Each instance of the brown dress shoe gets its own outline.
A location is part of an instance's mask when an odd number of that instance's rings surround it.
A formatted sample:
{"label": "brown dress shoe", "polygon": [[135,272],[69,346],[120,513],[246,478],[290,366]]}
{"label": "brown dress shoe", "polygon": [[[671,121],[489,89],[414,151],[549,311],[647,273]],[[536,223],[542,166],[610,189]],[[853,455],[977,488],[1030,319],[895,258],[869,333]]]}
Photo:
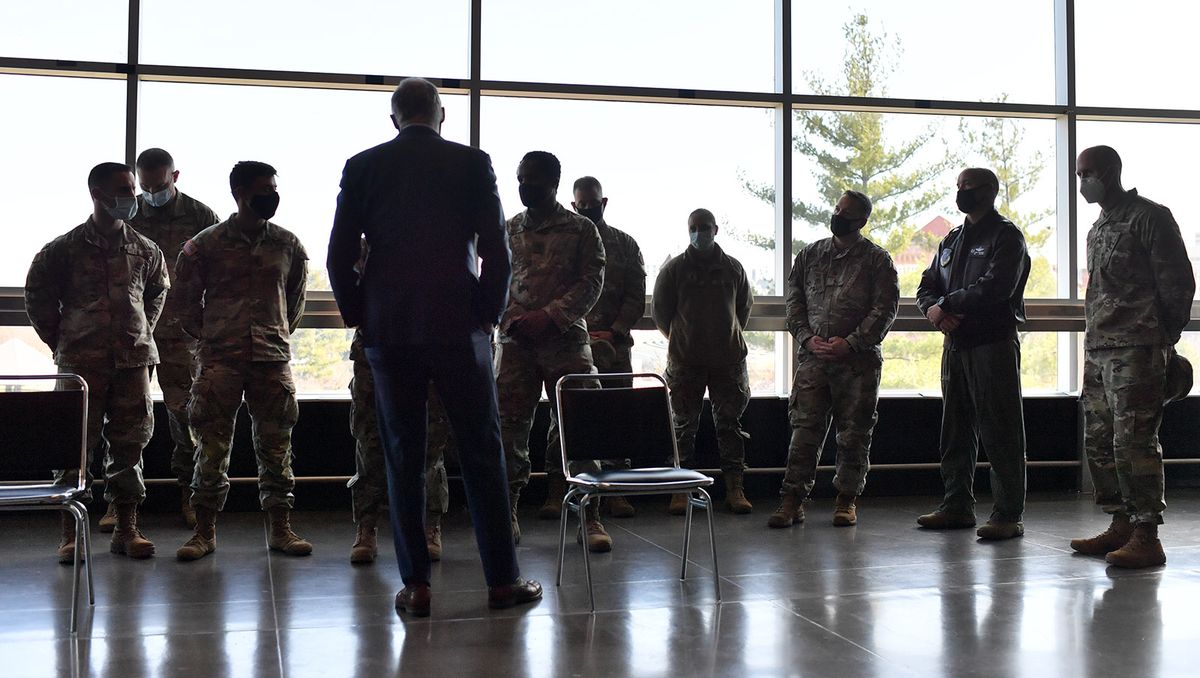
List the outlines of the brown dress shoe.
{"label": "brown dress shoe", "polygon": [[406,586],[397,593],[395,600],[395,609],[399,612],[406,611],[416,617],[429,617],[431,612],[431,590],[429,584]]}
{"label": "brown dress shoe", "polygon": [[541,599],[543,594],[542,585],[536,581],[519,578],[512,585],[489,587],[488,598],[488,608],[498,609],[507,608],[520,604],[530,603]]}
{"label": "brown dress shoe", "polygon": [[1133,529],[1131,537],[1125,545],[1118,549],[1107,554],[1105,559],[1110,565],[1123,568],[1138,569],[1165,565],[1166,561],[1165,553],[1157,536],[1157,524],[1139,523]]}
{"label": "brown dress shoe", "polygon": [[918,517],[917,521],[918,525],[924,528],[933,530],[956,529],[964,529],[976,526],[976,517],[972,514],[961,514],[945,512],[939,509],[932,512]]}
{"label": "brown dress shoe", "polygon": [[978,528],[977,535],[980,539],[991,541],[1005,540],[1023,536],[1024,532],[1023,523],[1019,522],[1013,522],[994,519],[989,519],[986,524]]}
{"label": "brown dress shoe", "polygon": [[1070,547],[1075,551],[1085,555],[1096,556],[1104,556],[1123,547],[1129,540],[1133,533],[1134,528],[1127,515],[1121,514],[1114,514],[1108,528],[1103,532],[1090,538],[1071,540]]}

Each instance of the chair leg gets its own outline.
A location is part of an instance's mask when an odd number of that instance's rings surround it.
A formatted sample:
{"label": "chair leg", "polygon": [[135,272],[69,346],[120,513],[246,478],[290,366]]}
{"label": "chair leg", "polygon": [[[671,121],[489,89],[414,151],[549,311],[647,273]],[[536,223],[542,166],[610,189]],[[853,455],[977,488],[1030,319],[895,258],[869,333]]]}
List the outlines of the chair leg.
{"label": "chair leg", "polygon": [[709,531],[712,562],[713,579],[716,593],[716,602],[721,602],[721,591],[717,560],[717,553],[713,517],[713,506],[712,499],[704,489],[700,488],[698,490],[703,496],[703,500],[706,504],[707,519]]}
{"label": "chair leg", "polygon": [[75,518],[75,544],[73,572],[72,603],[70,617],[70,634],[76,634],[78,627],[78,603],[80,583],[81,560],[84,556],[85,542],[85,532],[88,528],[84,516],[76,502],[64,504],[64,510],[68,511]]}
{"label": "chair leg", "polygon": [[84,528],[83,533],[84,559],[84,567],[86,574],[86,581],[89,599],[89,606],[95,606],[95,597],[93,581],[92,564],[93,560],[89,524],[88,513],[86,507],[81,504],[80,506]]}
{"label": "chair leg", "polygon": [[559,525],[560,538],[558,548],[558,562],[556,580],[556,586],[561,586],[565,560],[565,543],[567,531],[567,516],[570,509],[570,503],[576,495],[576,489],[573,487],[568,490],[563,499],[562,506],[560,510],[560,527]]}
{"label": "chair leg", "polygon": [[[589,551],[586,538],[581,540],[584,559],[584,566],[588,589],[590,608],[593,613],[595,612],[594,594],[590,566],[590,562]],[[582,498],[579,509],[580,530],[582,531],[588,505],[592,499],[591,495],[585,494]]]}
{"label": "chair leg", "polygon": [[685,516],[684,539],[682,549],[681,565],[680,580],[686,579],[687,565],[689,556],[691,532],[693,515],[692,495],[689,491],[685,512]]}

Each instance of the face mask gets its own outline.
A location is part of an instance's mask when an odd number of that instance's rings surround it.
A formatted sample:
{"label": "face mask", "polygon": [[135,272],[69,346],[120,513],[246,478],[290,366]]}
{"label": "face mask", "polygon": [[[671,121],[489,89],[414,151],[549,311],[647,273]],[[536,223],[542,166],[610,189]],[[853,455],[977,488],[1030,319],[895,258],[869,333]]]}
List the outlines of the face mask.
{"label": "face mask", "polygon": [[691,246],[700,251],[708,251],[713,246],[715,239],[715,235],[712,230],[698,230],[690,232],[690,238]]}
{"label": "face mask", "polygon": [[834,236],[842,236],[847,235],[857,230],[857,228],[854,224],[859,220],[845,217],[839,214],[835,214],[831,216],[831,223],[830,227],[831,231]]}
{"label": "face mask", "polygon": [[522,204],[528,207],[533,207],[538,206],[546,202],[550,194],[549,187],[536,184],[521,184],[519,187],[519,193]]}
{"label": "face mask", "polygon": [[1103,182],[1096,176],[1081,178],[1080,185],[1080,193],[1088,203],[1097,203],[1103,200],[1106,194],[1106,188]]}
{"label": "face mask", "polygon": [[153,193],[145,192],[142,194],[145,201],[151,206],[157,208],[161,207],[168,203],[173,196],[172,192],[172,188],[169,186],[159,191]]}
{"label": "face mask", "polygon": [[969,214],[978,207],[979,201],[975,193],[979,187],[969,189],[959,189],[956,196],[956,205],[961,212]]}
{"label": "face mask", "polygon": [[271,219],[275,214],[280,202],[280,197],[278,193],[272,193],[264,195],[256,195],[252,197],[249,203],[251,210],[261,218],[265,220]]}
{"label": "face mask", "polygon": [[597,206],[578,209],[577,212],[590,220],[595,224],[599,224],[603,217],[604,208],[602,204]]}
{"label": "face mask", "polygon": [[135,197],[116,197],[111,199],[115,202],[112,206],[104,205],[105,212],[114,219],[125,221],[132,219],[137,213],[138,205]]}

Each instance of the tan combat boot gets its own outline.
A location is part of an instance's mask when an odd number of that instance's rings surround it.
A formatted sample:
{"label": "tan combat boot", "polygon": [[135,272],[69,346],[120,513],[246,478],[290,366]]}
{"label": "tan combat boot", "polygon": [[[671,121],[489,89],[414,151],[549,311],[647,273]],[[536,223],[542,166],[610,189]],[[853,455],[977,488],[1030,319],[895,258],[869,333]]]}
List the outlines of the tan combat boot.
{"label": "tan combat boot", "polygon": [[834,526],[843,527],[856,525],[857,521],[855,495],[839,493],[836,499],[835,505],[835,509],[832,522]]}
{"label": "tan combat boot", "polygon": [[67,564],[73,564],[75,555],[76,533],[76,523],[73,515],[66,511],[63,511],[61,517],[61,530],[60,543],[58,547],[57,554],[60,563]]}
{"label": "tan combat boot", "polygon": [[597,502],[592,502],[586,510],[584,524],[577,540],[581,542],[585,534],[586,535],[588,551],[597,553],[608,552],[612,550],[612,539],[599,520]]}
{"label": "tan combat boot", "polygon": [[357,532],[350,556],[350,562],[354,564],[364,564],[374,562],[378,555],[377,540],[377,516],[373,514],[361,516],[357,528]]}
{"label": "tan combat boot", "polygon": [[805,514],[803,506],[803,496],[794,492],[785,492],[782,497],[780,505],[768,519],[767,524],[769,528],[786,528],[799,523],[803,523],[805,519]]}
{"label": "tan combat boot", "polygon": [[1138,523],[1134,528],[1128,542],[1120,548],[1107,554],[1105,560],[1111,565],[1124,568],[1139,569],[1164,565],[1166,561],[1165,553],[1157,536],[1157,525],[1149,523]]}
{"label": "tan combat boot", "polygon": [[195,528],[197,522],[196,513],[191,503],[192,489],[186,486],[181,486],[181,514],[187,527],[191,529]]}
{"label": "tan combat boot", "polygon": [[290,510],[288,506],[272,506],[268,511],[270,522],[270,533],[268,541],[269,548],[293,556],[306,556],[312,553],[312,544],[297,536],[290,527]]}
{"label": "tan combat boot", "polygon": [[182,546],[178,549],[176,555],[178,560],[185,561],[191,561],[199,559],[214,552],[216,547],[215,532],[216,510],[203,506],[195,506],[197,522],[193,536]]}
{"label": "tan combat boot", "polygon": [[632,504],[624,496],[615,496],[605,500],[605,505],[609,514],[615,518],[626,518],[633,517],[636,512]]}
{"label": "tan combat boot", "polygon": [[117,521],[116,505],[110,502],[107,507],[106,511],[100,519],[98,525],[99,531],[103,533],[112,533],[116,527]]}
{"label": "tan combat boot", "polygon": [[538,515],[539,519],[550,520],[558,520],[561,514],[563,499],[566,492],[566,483],[565,479],[556,475],[548,479],[547,495],[544,503],[539,509]]}
{"label": "tan combat boot", "polygon": [[736,514],[749,514],[752,510],[752,505],[745,496],[743,483],[744,477],[743,473],[739,472],[725,472],[724,477],[726,488],[726,497],[725,502],[729,511]]}
{"label": "tan combat boot", "polygon": [[427,550],[431,561],[440,561],[442,554],[442,533],[440,523],[441,517],[441,513],[428,513],[426,524],[426,540]]}
{"label": "tan combat boot", "polygon": [[684,493],[678,493],[673,495],[672,495],[668,509],[668,513],[671,515],[685,515],[689,499],[689,495]]}
{"label": "tan combat boot", "polygon": [[110,552],[120,555],[126,555],[135,559],[144,559],[153,556],[155,552],[155,545],[145,537],[137,526],[137,504],[131,503],[117,504],[117,524],[110,543]]}
{"label": "tan combat boot", "polygon": [[1123,547],[1131,538],[1134,528],[1126,514],[1113,514],[1111,523],[1105,531],[1090,538],[1071,540],[1070,547],[1075,551],[1085,555],[1098,556],[1104,556]]}

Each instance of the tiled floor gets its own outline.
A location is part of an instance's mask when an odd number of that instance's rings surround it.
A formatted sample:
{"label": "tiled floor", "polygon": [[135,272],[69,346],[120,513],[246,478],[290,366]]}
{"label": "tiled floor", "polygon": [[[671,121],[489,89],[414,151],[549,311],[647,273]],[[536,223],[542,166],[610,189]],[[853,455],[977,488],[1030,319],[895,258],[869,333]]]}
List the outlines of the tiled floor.
{"label": "tiled floor", "polygon": [[298,513],[296,530],[315,543],[315,555],[301,560],[267,553],[263,516],[243,513],[221,516],[218,553],[197,563],[178,563],[172,553],[189,535],[167,515],[148,515],[146,529],[162,555],[143,563],[109,555],[106,536],[95,532],[97,606],[84,614],[77,641],[67,631],[71,569],[55,564],[56,518],[40,514],[0,514],[0,676],[372,676],[638,676],[697,675],[772,676],[1200,676],[1200,491],[1173,491],[1162,536],[1170,559],[1166,568],[1136,572],[1107,569],[1101,560],[1070,554],[1067,539],[1100,531],[1107,521],[1086,499],[1072,495],[1031,497],[1024,539],[994,544],[977,542],[972,531],[930,533],[916,529],[914,519],[934,502],[910,498],[867,498],[860,505],[860,526],[841,530],[828,525],[831,501],[809,505],[810,523],[783,532],[766,529],[767,501],[750,516],[716,515],[724,604],[714,604],[707,536],[699,513],[688,579],[678,580],[682,519],[666,516],[662,503],[640,504],[637,518],[607,521],[616,550],[593,558],[597,613],[589,615],[579,548],[571,544],[564,587],[553,587],[556,525],[526,514],[520,555],[524,573],[546,584],[546,599],[536,606],[489,612],[480,569],[464,513],[447,524],[445,559],[434,567],[434,614],[427,620],[405,619],[391,609],[399,580],[388,540],[381,560],[373,566],[351,567],[347,558],[354,531],[345,513]]}

